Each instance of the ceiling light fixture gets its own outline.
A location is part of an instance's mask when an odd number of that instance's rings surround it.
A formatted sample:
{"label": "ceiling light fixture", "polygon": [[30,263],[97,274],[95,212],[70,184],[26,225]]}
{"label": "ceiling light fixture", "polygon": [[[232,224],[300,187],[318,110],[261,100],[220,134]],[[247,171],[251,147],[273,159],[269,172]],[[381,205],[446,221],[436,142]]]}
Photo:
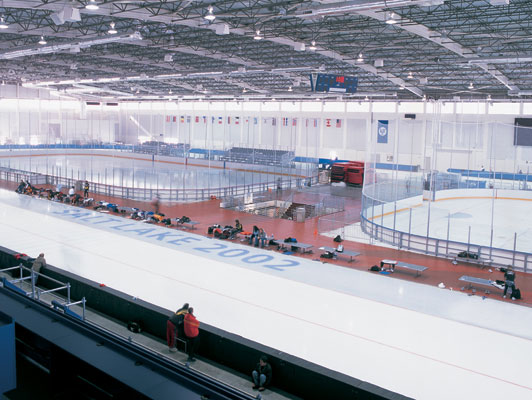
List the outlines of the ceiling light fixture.
{"label": "ceiling light fixture", "polygon": [[47,43],[45,39],[44,40],[44,36],[41,36],[39,42],[37,42],[41,45],[46,45]]}
{"label": "ceiling light fixture", "polygon": [[255,40],[259,40],[263,39],[263,38],[260,33],[260,30],[256,30],[256,33],[254,37]]}
{"label": "ceiling light fixture", "polygon": [[393,12],[388,12],[386,13],[385,22],[387,24],[395,24],[399,22],[399,17]]}
{"label": "ceiling light fixture", "polygon": [[213,13],[213,7],[211,6],[209,6],[207,15],[204,16],[205,19],[211,22],[214,21],[216,17]]}
{"label": "ceiling light fixture", "polygon": [[472,82],[471,81],[468,87],[469,90],[470,88],[470,90],[474,89],[474,86]]}
{"label": "ceiling light fixture", "polygon": [[312,41],[310,47],[309,45],[309,50],[314,51],[317,49],[316,44],[316,42],[314,41]]}
{"label": "ceiling light fixture", "polygon": [[99,8],[98,3],[97,5],[96,0],[89,0],[89,3],[84,7],[88,10],[98,10]]}
{"label": "ceiling light fixture", "polygon": [[413,75],[411,71],[410,73],[409,71],[407,79],[408,78],[409,79],[413,79]]}
{"label": "ceiling light fixture", "polygon": [[5,17],[3,16],[1,17],[0,18],[0,29],[7,29],[9,27],[5,21]]}
{"label": "ceiling light fixture", "polygon": [[361,53],[358,54],[357,62],[362,62],[364,61],[363,54]]}
{"label": "ceiling light fixture", "polygon": [[288,91],[288,92],[292,92],[293,91],[292,86],[289,86]]}
{"label": "ceiling light fixture", "polygon": [[110,24],[110,29],[108,31],[109,34],[117,34],[117,30],[115,28],[115,24],[116,23],[112,22]]}

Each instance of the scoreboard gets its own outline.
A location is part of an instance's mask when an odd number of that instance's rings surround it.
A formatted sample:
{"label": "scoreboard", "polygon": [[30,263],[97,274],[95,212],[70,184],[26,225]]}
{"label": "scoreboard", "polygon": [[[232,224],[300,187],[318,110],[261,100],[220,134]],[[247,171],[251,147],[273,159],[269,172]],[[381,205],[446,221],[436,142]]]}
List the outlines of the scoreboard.
{"label": "scoreboard", "polygon": [[318,73],[314,83],[312,75],[310,76],[312,90],[316,92],[327,92],[350,93],[356,93],[357,89],[358,81],[357,77],[341,75],[327,74],[322,74]]}

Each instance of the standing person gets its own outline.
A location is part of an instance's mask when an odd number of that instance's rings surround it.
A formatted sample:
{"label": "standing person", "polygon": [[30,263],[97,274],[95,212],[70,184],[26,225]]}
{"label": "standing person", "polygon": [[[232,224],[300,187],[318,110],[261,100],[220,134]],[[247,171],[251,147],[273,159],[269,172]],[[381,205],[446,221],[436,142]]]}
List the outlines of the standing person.
{"label": "standing person", "polygon": [[194,357],[198,347],[199,343],[199,329],[200,323],[194,315],[194,311],[191,306],[184,318],[184,332],[188,343],[187,347],[188,353],[188,361],[197,361]]}
{"label": "standing person", "polygon": [[257,389],[260,391],[264,391],[266,386],[270,383],[272,376],[272,370],[271,365],[267,362],[268,360],[267,356],[263,355],[259,358],[259,362],[256,366],[252,373],[252,378],[254,384],[253,389]]}
{"label": "standing person", "polygon": [[503,294],[503,298],[506,298],[506,296],[508,288],[512,288],[512,300],[515,300],[515,296],[514,298],[513,293],[515,289],[515,273],[512,266],[508,266],[504,274],[505,282],[504,290]]}
{"label": "standing person", "polygon": [[183,327],[184,319],[185,315],[188,311],[189,307],[189,303],[185,303],[182,308],[178,309],[167,321],[167,342],[170,352],[174,352],[177,351],[175,345],[175,340],[176,334],[180,338],[185,339]]}
{"label": "standing person", "polygon": [[160,198],[158,194],[156,194],[154,198],[153,198],[151,203],[154,208],[154,212],[155,214],[159,214],[160,200]]}
{"label": "standing person", "polygon": [[[32,270],[38,274],[38,273],[40,273],[42,267],[46,267],[46,261],[44,257],[44,253],[40,253],[38,257],[33,261],[32,266]],[[37,284],[39,277],[38,275],[35,278],[35,284]]]}
{"label": "standing person", "polygon": [[90,189],[89,182],[86,180],[85,180],[83,188],[84,192],[84,198],[88,198],[89,194],[89,187]]}

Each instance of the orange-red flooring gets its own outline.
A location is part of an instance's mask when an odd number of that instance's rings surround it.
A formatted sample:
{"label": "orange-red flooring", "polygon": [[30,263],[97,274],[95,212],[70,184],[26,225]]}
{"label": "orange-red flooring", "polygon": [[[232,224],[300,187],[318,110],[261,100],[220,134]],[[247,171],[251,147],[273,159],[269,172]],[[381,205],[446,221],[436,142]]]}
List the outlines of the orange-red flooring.
{"label": "orange-red flooring", "polygon": [[[337,246],[330,237],[323,236],[318,233],[318,218],[311,218],[302,223],[283,219],[276,219],[220,208],[220,199],[191,203],[161,203],[160,211],[172,218],[180,217],[185,215],[200,223],[193,232],[207,236],[207,229],[211,224],[234,225],[235,219],[239,219],[245,230],[251,230],[254,224],[262,228],[270,235],[274,234],[275,238],[295,237],[300,242],[314,245],[314,253],[296,256],[312,259],[319,259],[320,252],[318,248],[325,245],[333,247]],[[351,264],[344,256],[336,260],[322,259],[318,262],[326,262],[360,270],[368,270],[370,266],[377,264],[383,259],[393,259],[414,264],[423,265],[430,268],[416,278],[415,273],[406,270],[396,269],[395,274],[389,275],[390,279],[402,279],[416,282],[420,284],[437,285],[441,282],[445,283],[446,289],[458,290],[467,285],[457,279],[462,275],[466,275],[489,279],[503,279],[503,274],[495,268],[482,268],[472,264],[463,264],[453,265],[450,260],[406,251],[348,241],[343,242],[345,250],[352,250],[362,253]],[[521,289],[522,299],[514,302],[521,305],[532,307],[532,274],[516,272],[516,285]],[[121,205],[149,210],[153,208],[149,202],[127,200],[105,196],[94,195],[95,200],[102,200]],[[502,291],[496,288],[476,287],[476,295],[497,299],[503,301],[513,301],[502,297]],[[16,189],[17,183],[0,181],[0,187],[12,190]],[[350,201],[345,205],[353,210],[360,210],[360,200]],[[484,293],[485,289],[489,289],[489,294]],[[472,293],[471,289],[465,292]]]}

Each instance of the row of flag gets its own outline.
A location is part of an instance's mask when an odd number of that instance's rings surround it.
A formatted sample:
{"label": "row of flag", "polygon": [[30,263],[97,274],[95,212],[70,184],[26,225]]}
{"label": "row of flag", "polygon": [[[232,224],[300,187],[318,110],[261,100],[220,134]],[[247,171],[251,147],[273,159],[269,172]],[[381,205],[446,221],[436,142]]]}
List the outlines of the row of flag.
{"label": "row of flag", "polygon": [[[331,127],[342,128],[342,119],[332,119],[328,118],[324,120],[325,122],[325,127]],[[291,126],[296,127],[298,119],[294,118],[283,117],[281,120],[281,126]],[[305,119],[305,127],[310,127],[308,126],[318,127],[318,118]],[[242,118],[227,116],[227,124],[232,124],[239,125]],[[264,118],[262,123],[267,124],[271,123],[272,127],[277,125],[277,118],[273,117],[271,118]],[[195,123],[202,123],[206,124],[208,120],[208,116],[195,116]],[[217,117],[211,116],[211,124],[219,123],[217,124],[223,124],[224,118],[222,117]],[[254,125],[258,125],[258,117],[249,118],[251,117],[246,117],[242,119],[247,123],[252,122]],[[191,123],[191,116],[179,116],[179,123]],[[177,122],[177,116],[172,116],[166,115],[166,122],[168,123]]]}

